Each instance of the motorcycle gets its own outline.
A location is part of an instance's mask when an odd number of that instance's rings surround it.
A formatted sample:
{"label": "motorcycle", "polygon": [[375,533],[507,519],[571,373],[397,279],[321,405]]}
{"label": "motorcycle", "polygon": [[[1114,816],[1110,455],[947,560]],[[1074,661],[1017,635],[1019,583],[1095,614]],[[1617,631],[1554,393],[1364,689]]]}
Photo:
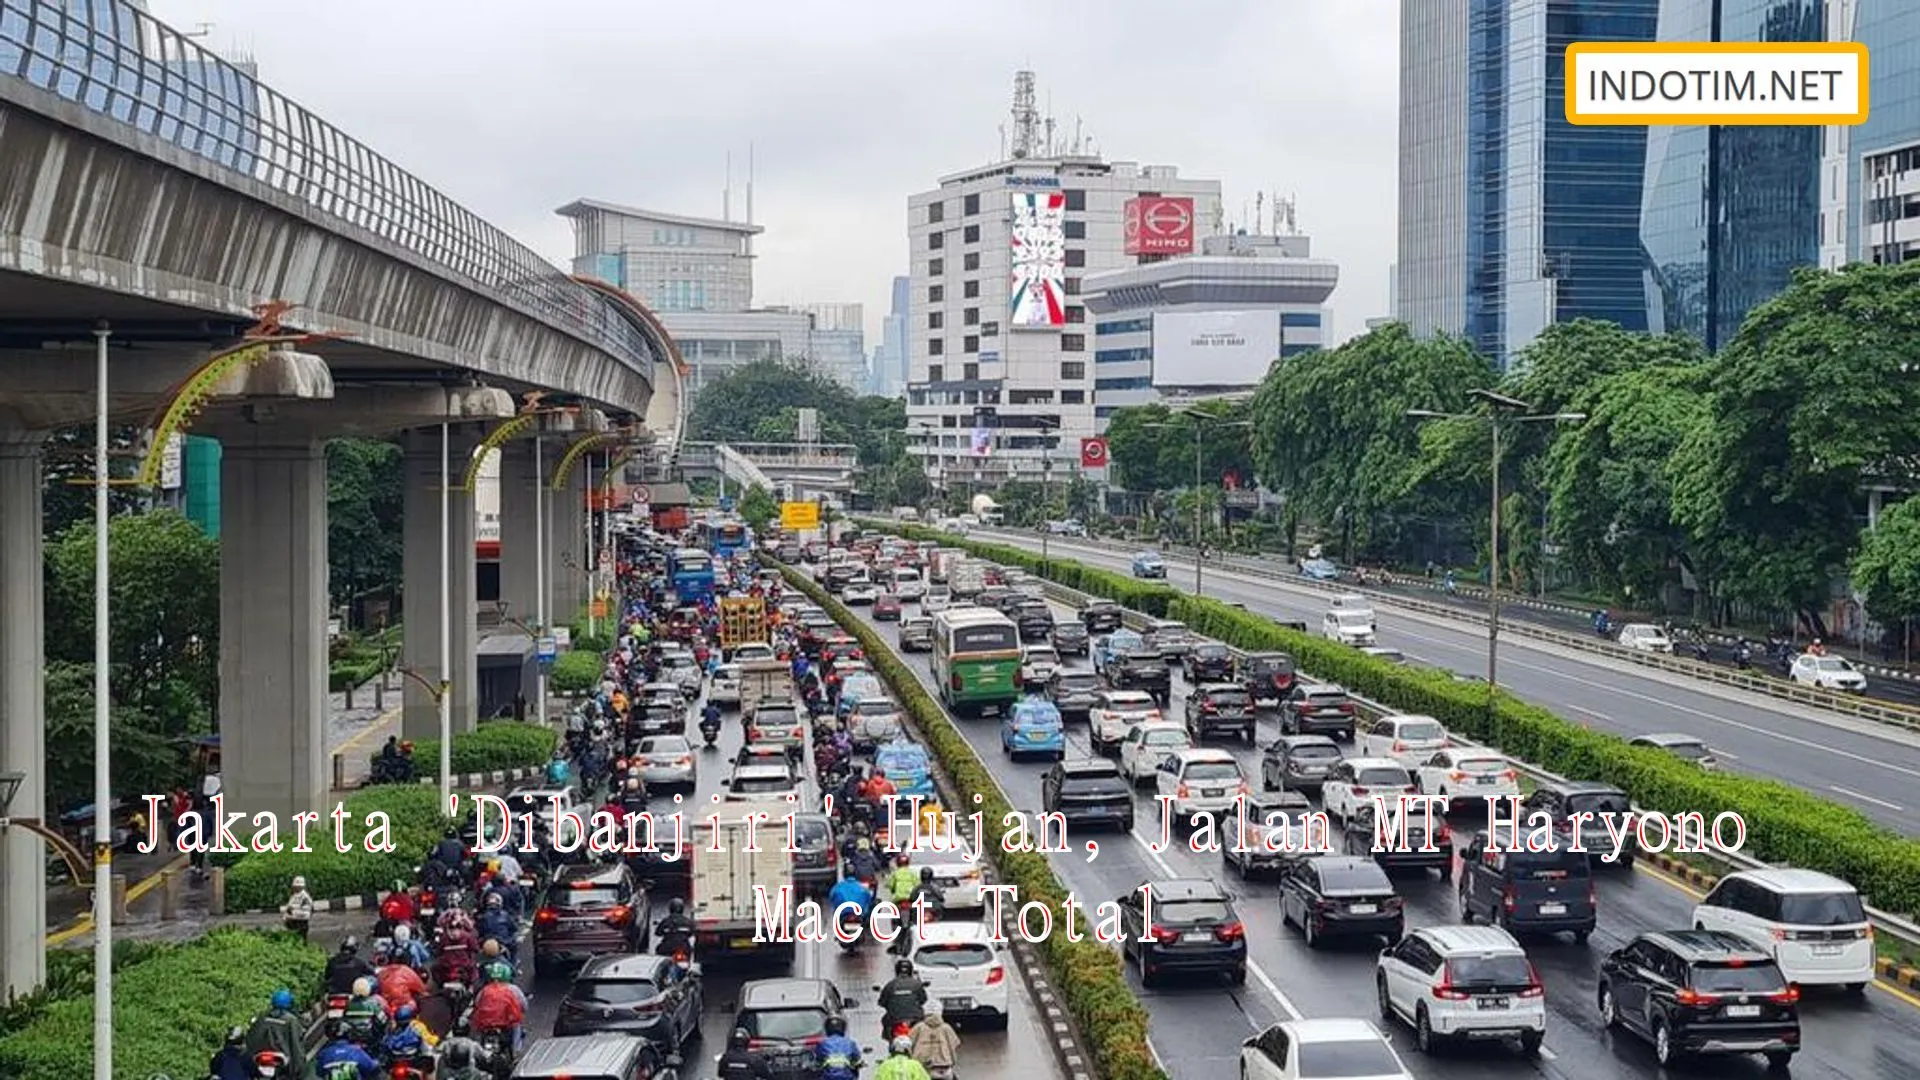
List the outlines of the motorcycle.
{"label": "motorcycle", "polygon": [[399,754],[392,756],[379,755],[374,758],[370,768],[368,782],[372,784],[405,784],[414,782],[416,774],[410,746],[403,748]]}
{"label": "motorcycle", "polygon": [[344,1018],[346,1007],[350,999],[349,994],[329,994],[326,1001],[325,1020],[329,1022],[338,1021]]}
{"label": "motorcycle", "polygon": [[716,744],[721,731],[721,722],[717,719],[703,719],[698,726],[706,748],[713,748]]}
{"label": "motorcycle", "polygon": [[1737,644],[1733,653],[1734,666],[1743,671],[1747,670],[1751,667],[1752,657],[1752,647],[1746,640],[1742,639]]}
{"label": "motorcycle", "polygon": [[868,936],[863,918],[859,913],[850,910],[842,913],[837,920],[841,930],[840,945],[844,953],[851,955],[862,947]]}
{"label": "motorcycle", "polygon": [[262,1050],[254,1055],[252,1061],[252,1076],[257,1080],[278,1080],[287,1074],[288,1058],[283,1054],[274,1050]]}

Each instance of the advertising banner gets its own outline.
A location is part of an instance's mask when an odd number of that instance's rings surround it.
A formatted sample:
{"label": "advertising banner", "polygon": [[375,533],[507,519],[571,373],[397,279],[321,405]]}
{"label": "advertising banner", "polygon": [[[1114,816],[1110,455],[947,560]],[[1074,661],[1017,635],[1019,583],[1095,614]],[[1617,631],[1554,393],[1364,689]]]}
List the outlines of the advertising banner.
{"label": "advertising banner", "polygon": [[1124,255],[1188,254],[1194,250],[1194,203],[1190,197],[1139,196],[1127,201],[1124,210]]}
{"label": "advertising banner", "polygon": [[1080,458],[1081,466],[1086,469],[1096,469],[1105,468],[1108,463],[1108,444],[1106,439],[1101,437],[1081,438],[1080,445]]}
{"label": "advertising banner", "polygon": [[1016,191],[1010,193],[1012,212],[1010,236],[1011,276],[1009,325],[1013,328],[1040,329],[1059,327],[1066,324],[1064,297],[1066,270],[1065,247],[1065,194],[1057,191],[1036,193]]}
{"label": "advertising banner", "polygon": [[1158,312],[1153,315],[1153,386],[1158,387],[1247,387],[1261,383],[1281,349],[1280,315],[1272,311],[1217,311],[1213,312]]}

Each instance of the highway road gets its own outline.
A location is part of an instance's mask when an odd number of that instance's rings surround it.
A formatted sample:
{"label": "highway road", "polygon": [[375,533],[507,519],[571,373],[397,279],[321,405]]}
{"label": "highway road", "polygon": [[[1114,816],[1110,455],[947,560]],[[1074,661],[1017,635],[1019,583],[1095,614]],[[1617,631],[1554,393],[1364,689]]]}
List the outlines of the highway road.
{"label": "highway road", "polygon": [[[1694,684],[1688,679],[1515,636],[1501,638],[1499,680],[1505,689],[1573,721],[1625,737],[1658,732],[1681,732],[1705,739],[1728,769],[1769,777],[1847,805],[1907,836],[1920,835],[1920,740],[1911,734],[1747,693]],[[1487,645],[1485,627],[1453,623],[1444,618],[1384,607],[1379,610],[1379,645],[1400,649],[1411,661],[1484,677]],[[1208,567],[1202,584],[1208,597],[1243,603],[1250,611],[1317,627],[1329,604],[1326,592]],[[1050,551],[1124,574],[1130,572],[1129,556],[1052,540]],[[1168,558],[1169,586],[1191,592],[1192,563]],[[1019,534],[981,533],[982,538],[1038,550],[1039,538]]]}
{"label": "highway road", "polygon": [[[1238,989],[1212,979],[1147,990],[1129,966],[1129,976],[1151,1014],[1151,1039],[1166,1068],[1177,1078],[1234,1076],[1240,1041],[1278,1019],[1377,1016],[1373,988],[1374,947],[1358,946],[1311,951],[1279,919],[1274,884],[1241,880],[1225,868],[1218,854],[1197,854],[1176,846],[1156,855],[1149,847],[1158,809],[1143,796],[1137,803],[1136,834],[1073,833],[1070,853],[1051,856],[1062,881],[1090,904],[1115,898],[1150,879],[1206,877],[1221,881],[1233,894],[1247,931],[1251,960],[1248,982]],[[1564,939],[1527,945],[1546,986],[1550,1017],[1544,1052],[1534,1061],[1499,1047],[1460,1049],[1430,1059],[1418,1054],[1405,1027],[1389,1027],[1408,1065],[1422,1080],[1473,1080],[1533,1076],[1567,1080],[1612,1080],[1663,1075],[1645,1043],[1631,1036],[1609,1035],[1598,1021],[1595,1004],[1597,964],[1605,953],[1644,931],[1687,927],[1695,896],[1653,870],[1600,873],[1601,925],[1585,947]],[[1879,983],[1861,1000],[1814,994],[1802,1009],[1805,1050],[1794,1060],[1793,1077],[1841,1080],[1909,1080],[1920,1057],[1920,1000]],[[956,722],[1018,808],[1037,813],[1045,762],[1007,764],[998,747],[996,720],[965,720]],[[1397,880],[1412,926],[1458,923],[1452,887],[1426,874]],[[1759,1059],[1712,1060],[1695,1071],[1722,1077],[1769,1076]],[[1230,744],[1246,775],[1258,776],[1258,751]],[[1089,755],[1084,723],[1069,725],[1070,753]],[[925,658],[908,658],[924,682],[932,682]],[[1168,715],[1177,717],[1185,694],[1176,674],[1176,694]],[[1278,732],[1267,720],[1260,725],[1262,746]],[[1088,840],[1099,843],[1099,854],[1090,861],[1083,851]]]}

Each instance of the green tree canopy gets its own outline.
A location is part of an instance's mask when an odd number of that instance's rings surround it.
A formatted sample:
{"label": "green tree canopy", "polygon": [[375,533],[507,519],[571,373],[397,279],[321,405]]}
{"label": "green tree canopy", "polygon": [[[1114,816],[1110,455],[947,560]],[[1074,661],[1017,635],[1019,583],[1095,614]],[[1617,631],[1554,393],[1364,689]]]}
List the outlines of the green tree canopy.
{"label": "green tree canopy", "polygon": [[1252,428],[1250,407],[1244,402],[1210,402],[1179,410],[1158,404],[1118,409],[1110,418],[1107,433],[1110,458],[1125,489],[1138,492],[1168,491],[1193,487],[1195,470],[1195,423],[1200,423],[1201,479],[1206,486],[1219,485],[1230,475],[1242,486],[1251,486],[1256,477]]}
{"label": "green tree canopy", "polygon": [[764,487],[758,484],[753,484],[738,501],[737,511],[741,519],[754,529],[762,529],[779,516],[779,504]]}
{"label": "green tree canopy", "polygon": [[1874,528],[1865,534],[1852,564],[1853,582],[1865,594],[1866,608],[1876,620],[1888,625],[1920,619],[1920,498],[1910,497],[1880,513]]}
{"label": "green tree canopy", "polygon": [[373,590],[397,586],[402,578],[403,457],[399,446],[376,440],[342,438],[327,443],[329,498],[329,535],[330,593],[337,603]]}

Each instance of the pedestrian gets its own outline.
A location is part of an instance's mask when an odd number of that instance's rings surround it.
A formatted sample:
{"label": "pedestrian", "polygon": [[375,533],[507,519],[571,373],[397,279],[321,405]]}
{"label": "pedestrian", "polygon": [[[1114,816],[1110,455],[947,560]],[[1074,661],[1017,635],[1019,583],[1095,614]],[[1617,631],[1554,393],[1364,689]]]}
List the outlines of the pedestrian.
{"label": "pedestrian", "polygon": [[305,876],[295,876],[292,881],[292,892],[287,901],[281,908],[287,929],[299,935],[303,941],[307,940],[314,908],[314,902],[307,888]]}

